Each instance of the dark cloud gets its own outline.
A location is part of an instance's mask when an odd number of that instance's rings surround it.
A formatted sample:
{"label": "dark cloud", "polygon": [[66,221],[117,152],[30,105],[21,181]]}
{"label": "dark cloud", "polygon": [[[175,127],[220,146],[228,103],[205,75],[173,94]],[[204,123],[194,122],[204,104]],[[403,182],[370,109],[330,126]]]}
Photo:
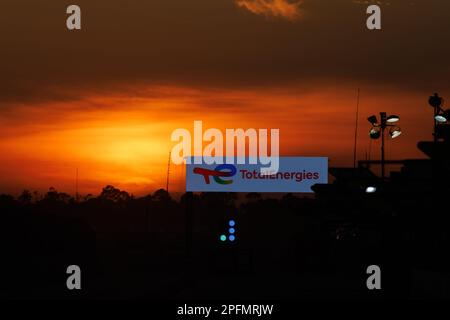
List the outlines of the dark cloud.
{"label": "dark cloud", "polygon": [[318,81],[367,83],[375,85],[394,86],[405,89],[413,88],[428,89],[448,86],[447,72],[450,68],[448,60],[450,45],[446,40],[450,30],[448,15],[450,3],[439,0],[415,1],[401,0],[382,5],[383,31],[368,31],[365,27],[365,5],[349,0],[319,1],[306,0],[302,3],[303,17],[294,23],[285,19],[268,19],[263,16],[253,14],[237,6],[234,0],[107,0],[80,0],[76,2],[82,9],[82,31],[69,32],[65,26],[65,8],[73,2],[45,0],[3,0],[2,5],[0,31],[2,46],[0,53],[0,104],[5,105],[13,101],[38,101],[75,99],[84,92],[130,92],[132,86],[153,85],[213,86],[218,87],[309,85]]}

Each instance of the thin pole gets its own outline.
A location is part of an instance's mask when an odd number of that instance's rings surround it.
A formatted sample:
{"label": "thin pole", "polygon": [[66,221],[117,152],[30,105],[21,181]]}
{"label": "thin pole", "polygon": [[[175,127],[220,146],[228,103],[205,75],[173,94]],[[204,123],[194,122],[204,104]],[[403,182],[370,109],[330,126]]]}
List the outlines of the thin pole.
{"label": "thin pole", "polygon": [[384,130],[385,130],[384,126],[380,129],[382,130],[381,134],[382,136],[381,151],[381,155],[382,159],[381,160],[382,178],[383,182],[385,178],[385,143]]}
{"label": "thin pole", "polygon": [[170,169],[171,153],[170,151],[169,154],[168,164],[167,173],[166,186],[166,190],[168,194],[169,192],[169,181]]}
{"label": "thin pole", "polygon": [[359,109],[360,91],[360,90],[358,87],[357,94],[357,101],[356,112],[355,127],[354,146],[354,155],[353,159],[354,165],[354,169],[356,168],[357,156],[357,141],[358,127]]}
{"label": "thin pole", "polygon": [[434,135],[433,133],[434,139],[433,138],[434,143],[437,143],[438,139],[437,132],[437,126],[438,126],[437,122],[436,117],[439,112],[439,107],[435,106],[434,109]]}
{"label": "thin pole", "polygon": [[75,201],[78,202],[78,168],[76,168],[76,190],[75,197]]}
{"label": "thin pole", "polygon": [[381,129],[381,135],[382,139],[381,144],[381,168],[382,172],[381,173],[382,177],[382,181],[384,181],[385,177],[385,132],[387,116],[386,118],[386,112],[380,112],[380,119],[381,125],[380,123]]}

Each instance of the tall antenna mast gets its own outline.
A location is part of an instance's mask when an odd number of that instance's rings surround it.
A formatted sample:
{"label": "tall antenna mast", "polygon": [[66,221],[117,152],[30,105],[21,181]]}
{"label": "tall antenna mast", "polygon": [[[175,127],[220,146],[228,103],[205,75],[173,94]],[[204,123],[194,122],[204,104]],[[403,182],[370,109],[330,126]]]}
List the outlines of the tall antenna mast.
{"label": "tall antenna mast", "polygon": [[76,168],[76,190],[75,197],[75,201],[78,202],[78,168]]}
{"label": "tall antenna mast", "polygon": [[357,142],[358,126],[359,110],[360,92],[360,88],[358,88],[357,93],[357,100],[356,113],[355,126],[354,145],[354,150],[353,163],[354,169],[356,168],[357,154]]}
{"label": "tall antenna mast", "polygon": [[171,154],[171,150],[169,153],[168,163],[167,170],[166,190],[169,194],[169,182],[170,170]]}

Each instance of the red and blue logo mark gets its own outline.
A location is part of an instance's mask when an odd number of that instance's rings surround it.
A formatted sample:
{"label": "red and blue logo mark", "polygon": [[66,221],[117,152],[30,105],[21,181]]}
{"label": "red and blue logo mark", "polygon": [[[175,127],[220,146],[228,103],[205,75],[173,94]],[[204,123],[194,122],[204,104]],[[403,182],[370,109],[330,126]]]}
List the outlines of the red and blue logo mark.
{"label": "red and blue logo mark", "polygon": [[232,177],[236,174],[237,170],[235,166],[230,164],[221,164],[213,170],[197,167],[194,168],[193,171],[196,174],[203,175],[206,184],[210,184],[210,177],[212,176],[215,182],[219,184],[226,185],[232,184],[234,180],[228,179],[221,179],[227,177]]}

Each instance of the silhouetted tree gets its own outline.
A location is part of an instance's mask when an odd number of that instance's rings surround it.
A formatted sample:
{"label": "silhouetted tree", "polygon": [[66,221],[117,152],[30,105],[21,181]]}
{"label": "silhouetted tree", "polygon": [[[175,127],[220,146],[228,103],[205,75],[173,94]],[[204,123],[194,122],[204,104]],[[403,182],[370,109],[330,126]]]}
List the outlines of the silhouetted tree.
{"label": "silhouetted tree", "polygon": [[12,195],[0,194],[0,208],[11,207],[13,207],[12,206],[14,202],[14,197],[10,196]]}
{"label": "silhouetted tree", "polygon": [[152,199],[155,201],[163,202],[167,202],[171,200],[171,197],[169,193],[164,189],[159,189],[153,193]]}
{"label": "silhouetted tree", "polygon": [[40,200],[41,200],[41,196],[39,192],[37,191],[33,191],[33,194],[34,202],[36,202]]}
{"label": "silhouetted tree", "polygon": [[43,200],[46,202],[60,202],[67,203],[70,201],[71,197],[71,196],[66,193],[59,193],[54,187],[50,187]]}
{"label": "silhouetted tree", "polygon": [[49,190],[44,197],[45,200],[57,201],[58,199],[58,194],[57,190],[53,187],[50,187]]}
{"label": "silhouetted tree", "polygon": [[33,197],[32,193],[28,190],[24,190],[18,198],[18,200],[21,204],[28,205],[32,202]]}
{"label": "silhouetted tree", "polygon": [[128,202],[128,201],[133,198],[126,192],[114,187],[114,186],[109,185],[104,188],[103,188],[102,192],[99,197],[100,199],[105,200],[109,200],[115,202]]}

